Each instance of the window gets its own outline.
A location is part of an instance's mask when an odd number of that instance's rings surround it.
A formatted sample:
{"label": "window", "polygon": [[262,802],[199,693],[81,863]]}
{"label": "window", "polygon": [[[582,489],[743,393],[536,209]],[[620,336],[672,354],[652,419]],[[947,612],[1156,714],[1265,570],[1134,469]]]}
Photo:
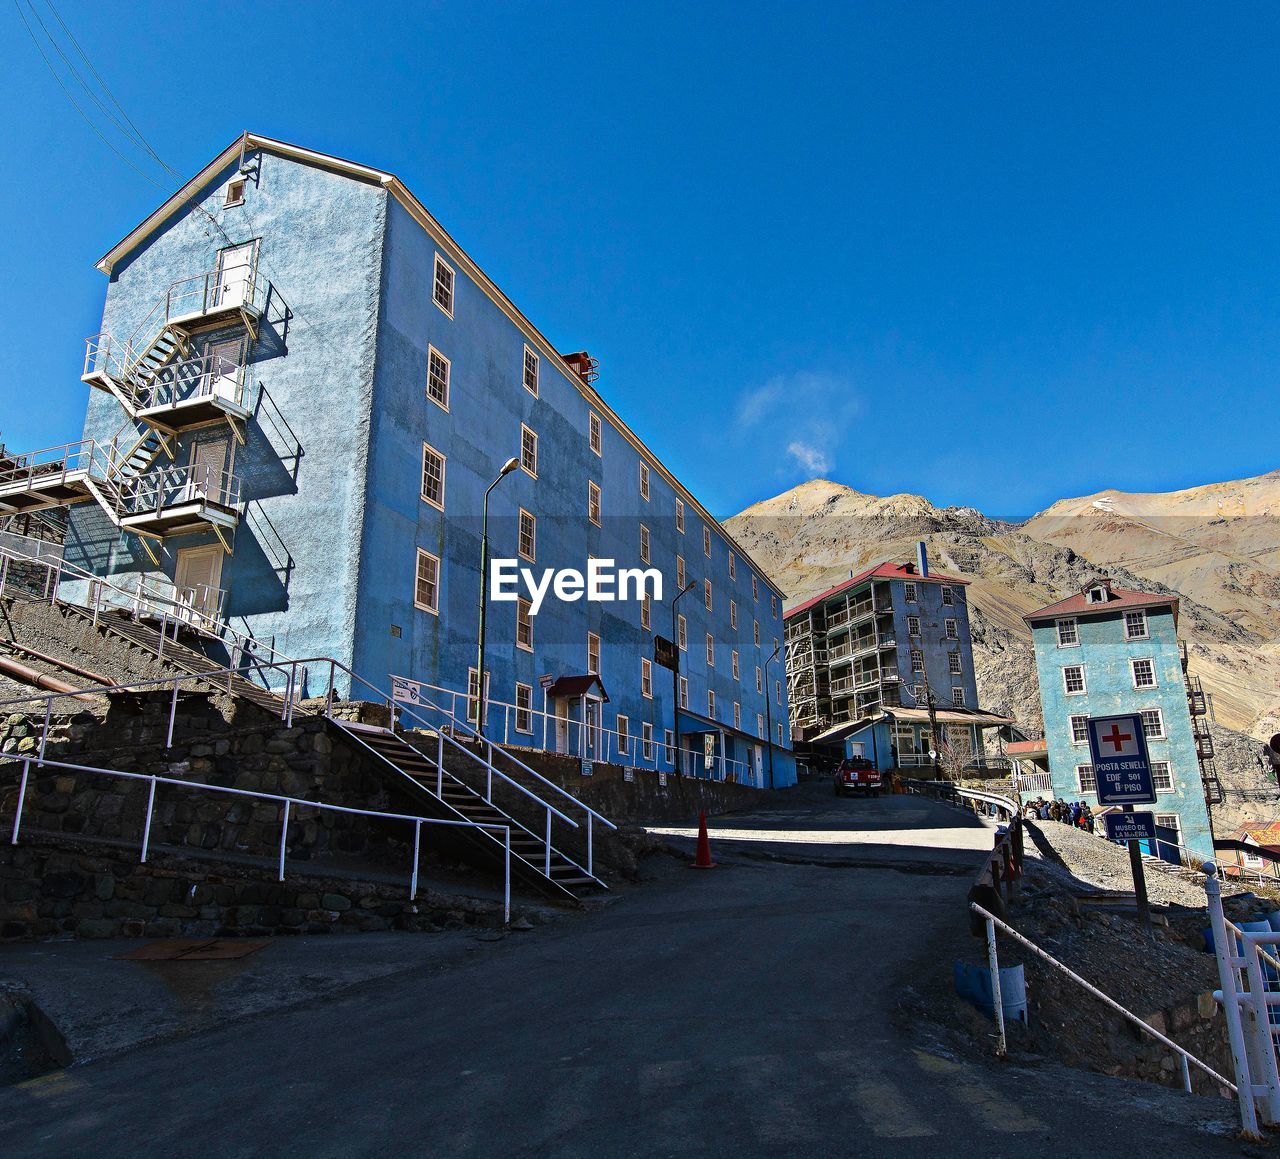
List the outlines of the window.
{"label": "window", "polygon": [[713,602],[712,581],[708,578],[704,578],[704,603],[707,611],[711,611],[713,607]]}
{"label": "window", "polygon": [[945,635],[948,640],[954,640],[958,639],[958,624],[956,619],[952,618],[948,618],[944,620]]}
{"label": "window", "polygon": [[427,396],[445,410],[449,410],[450,369],[450,361],[441,354],[433,347],[429,346],[428,353]]}
{"label": "window", "polygon": [[771,614],[776,619],[778,610],[777,599],[776,595],[771,595]]}
{"label": "window", "polygon": [[629,755],[630,742],[629,731],[629,718],[620,714],[616,717],[616,725],[618,753],[622,757]]}
{"label": "window", "polygon": [[763,714],[757,713],[756,716],[756,735],[763,739],[765,736],[765,724]]}
{"label": "window", "polygon": [[526,425],[521,424],[521,447],[520,464],[522,469],[530,476],[536,478],[538,466],[538,435]]}
{"label": "window", "polygon": [[675,520],[676,528],[679,533],[684,533],[685,529],[685,509],[683,501],[677,497],[675,500]]}
{"label": "window", "polygon": [[904,582],[904,596],[907,601],[912,602],[916,602],[918,598],[918,591],[916,582]]}
{"label": "window", "polygon": [[646,658],[641,658],[641,677],[642,697],[652,699],[653,695],[652,672],[652,662]]}
{"label": "window", "polygon": [[711,547],[712,540],[710,528],[705,525],[703,527],[703,537],[704,555],[709,558],[712,550]]}
{"label": "window", "polygon": [[756,683],[756,689],[758,694],[763,694],[763,675],[761,667],[757,665],[755,669]]}
{"label": "window", "polygon": [[921,633],[920,626],[920,617],[913,615],[907,617],[908,631],[909,636],[915,637],[919,637]]}
{"label": "window", "polygon": [[647,463],[641,461],[639,465],[639,482],[640,494],[643,499],[647,501],[650,499],[650,470]]}
{"label": "window", "polygon": [[1078,790],[1082,793],[1096,793],[1097,788],[1094,770],[1091,764],[1077,766],[1076,770],[1078,786]]}
{"label": "window", "polygon": [[960,674],[962,670],[961,657],[958,652],[948,653],[948,660],[949,674],[954,675]]}
{"label": "window", "polygon": [[433,300],[449,317],[453,317],[455,279],[455,271],[436,253],[434,263]]}
{"label": "window", "polygon": [[234,179],[228,183],[224,199],[224,208],[236,206],[244,204],[246,182],[242,179]]}
{"label": "window", "polygon": [[536,397],[539,392],[539,356],[526,345],[524,349],[523,362],[523,386]]}
{"label": "window", "polygon": [[736,601],[732,600],[730,602],[730,621],[731,629],[736,630],[738,625]]}
{"label": "window", "polygon": [[965,690],[961,687],[953,687],[952,692],[952,700],[953,706],[958,706],[963,707],[965,704]]}
{"label": "window", "polygon": [[686,575],[685,562],[683,556],[678,555],[676,560],[677,586],[677,590],[683,590],[686,583]]}
{"label": "window", "polygon": [[516,642],[518,648],[528,651],[533,651],[533,620],[530,601],[523,598],[517,598],[516,625]]}
{"label": "window", "polygon": [[753,637],[755,646],[759,647],[761,642],[760,629],[758,619],[753,622]]}
{"label": "window", "polygon": [[736,680],[740,678],[740,664],[738,651],[736,649],[731,652],[731,669],[733,678]]}
{"label": "window", "polygon": [[733,724],[734,728],[739,729],[741,728],[741,707],[740,703],[735,701],[733,705]]}
{"label": "window", "polygon": [[663,740],[664,755],[667,762],[674,764],[675,757],[674,744],[674,731],[669,729],[664,729]]}
{"label": "window", "polygon": [[1072,737],[1071,741],[1072,745],[1088,745],[1088,715],[1070,715],[1069,720]]}
{"label": "window", "polygon": [[1132,660],[1131,665],[1134,688],[1153,688],[1157,685],[1153,659],[1144,658]]}
{"label": "window", "polygon": [[419,548],[417,554],[414,603],[416,608],[438,614],[440,559]]}
{"label": "window", "polygon": [[682,676],[679,679],[679,703],[681,708],[687,710],[689,707],[689,696],[688,681],[686,677]]}
{"label": "window", "polygon": [[783,726],[781,722],[779,722],[776,727],[776,743],[780,746],[782,746],[784,742],[783,737]]}
{"label": "window", "polygon": [[423,447],[421,499],[443,512],[446,457],[424,442]]}
{"label": "window", "polygon": [[532,685],[517,682],[515,686],[515,731],[519,733],[531,734],[533,730],[533,715],[532,711],[533,695]]}
{"label": "window", "polygon": [[1125,635],[1126,639],[1146,639],[1149,635],[1147,619],[1145,610],[1124,612],[1124,621]]}
{"label": "window", "polygon": [[715,719],[716,713],[716,695],[714,690],[708,690],[707,709],[707,714],[710,718]]}
{"label": "window", "polygon": [[642,751],[643,759],[652,761],[654,757],[653,726],[648,721],[642,724]]}
{"label": "window", "polygon": [[1243,864],[1248,868],[1259,869],[1263,868],[1266,863],[1264,858],[1258,854],[1245,852],[1243,856]]}
{"label": "window", "polygon": [[706,661],[709,667],[714,667],[715,660],[714,657],[714,636],[709,633],[706,636]]}
{"label": "window", "polygon": [[646,592],[643,597],[641,603],[641,626],[643,630],[651,631],[651,594]]}
{"label": "window", "polygon": [[1063,675],[1064,691],[1066,695],[1079,695],[1087,692],[1084,667],[1080,665],[1073,665],[1064,667],[1062,671]]}
{"label": "window", "polygon": [[736,559],[734,553],[730,552],[728,556],[728,575],[731,580],[736,579]]}
{"label": "window", "polygon": [[1104,587],[1098,586],[1088,590],[1087,595],[1087,602],[1091,604],[1097,604],[1106,602],[1107,598],[1107,592]]}
{"label": "window", "polygon": [[601,526],[601,493],[600,488],[594,481],[589,481],[588,485],[589,491],[588,514],[590,522],[597,526]]}
{"label": "window", "polygon": [[1180,817],[1175,813],[1168,813],[1162,814],[1156,813],[1154,819],[1155,823],[1158,828],[1164,828],[1173,831],[1180,844],[1181,832]]}
{"label": "window", "polygon": [[1165,739],[1166,735],[1163,721],[1162,712],[1159,708],[1141,710],[1141,715],[1145,737],[1149,739]]}
{"label": "window", "polygon": [[[479,684],[477,668],[468,668],[467,697],[467,720],[474,725],[477,721],[479,714]],[[485,717],[487,722],[490,699],[490,672],[486,671],[485,682]]]}
{"label": "window", "polygon": [[688,638],[687,631],[687,623],[686,618],[683,614],[679,614],[677,618],[677,638],[679,649],[683,651],[687,651]]}
{"label": "window", "polygon": [[758,587],[758,580],[756,576],[752,575],[751,580],[752,594],[753,600],[758,600],[759,596]]}
{"label": "window", "polygon": [[919,649],[911,649],[910,654],[911,668],[912,672],[921,672],[925,671],[924,655],[923,651]]}
{"label": "window", "polygon": [[587,669],[589,673],[599,675],[601,660],[599,635],[589,632],[587,636]]}
{"label": "window", "polygon": [[530,562],[534,562],[536,558],[536,517],[522,507],[519,511],[518,534],[518,549],[519,555]]}
{"label": "window", "polygon": [[589,445],[592,452],[598,456],[602,456],[601,423],[599,415],[594,412],[589,412]]}
{"label": "window", "polygon": [[642,562],[646,563],[650,563],[650,533],[649,529],[646,525],[640,524],[640,557]]}
{"label": "window", "polygon": [[944,606],[954,606],[954,595],[952,587],[948,585],[941,585],[941,601]]}
{"label": "window", "polygon": [[1076,618],[1058,620],[1056,624],[1058,641],[1058,647],[1074,647],[1079,645],[1078,624]]}
{"label": "window", "polygon": [[1154,787],[1158,793],[1162,792],[1167,793],[1174,791],[1170,761],[1152,761],[1151,768]]}
{"label": "window", "polygon": [[782,686],[780,680],[775,680],[775,702],[779,705],[781,705],[781,699]]}

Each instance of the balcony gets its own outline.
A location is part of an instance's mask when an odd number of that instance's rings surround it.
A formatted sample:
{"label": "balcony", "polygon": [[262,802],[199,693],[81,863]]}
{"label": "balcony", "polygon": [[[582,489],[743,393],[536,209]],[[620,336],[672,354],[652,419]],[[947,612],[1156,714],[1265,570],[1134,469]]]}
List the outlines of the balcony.
{"label": "balcony", "polygon": [[18,455],[0,456],[0,511],[8,513],[33,511],[65,505],[92,497],[87,482],[93,474],[106,475],[106,450],[92,440],[81,440],[76,442]]}
{"label": "balcony", "polygon": [[121,482],[119,486],[119,517],[121,529],[161,536],[188,534],[213,529],[226,544],[223,532],[235,529],[239,516],[240,485],[237,478],[228,471],[215,471],[196,464],[153,471]]}

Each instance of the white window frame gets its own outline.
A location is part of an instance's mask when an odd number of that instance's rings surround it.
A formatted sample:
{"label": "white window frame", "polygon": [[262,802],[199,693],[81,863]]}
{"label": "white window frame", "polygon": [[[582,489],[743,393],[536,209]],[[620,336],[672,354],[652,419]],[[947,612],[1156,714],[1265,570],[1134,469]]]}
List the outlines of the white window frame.
{"label": "white window frame", "polygon": [[677,555],[676,560],[677,590],[683,590],[686,582],[686,570],[684,556]]}
{"label": "white window frame", "polygon": [[965,697],[965,691],[963,687],[953,686],[952,691],[952,705],[960,707],[966,706]]}
{"label": "white window frame", "polygon": [[[532,685],[516,681],[515,688],[515,714],[514,731],[521,734],[533,735],[533,690]],[[527,704],[521,705],[521,693],[527,694]],[[524,724],[522,728],[522,714]]]}
{"label": "white window frame", "polygon": [[[1086,669],[1084,664],[1077,664],[1073,665],[1064,665],[1061,670],[1062,676],[1064,695],[1071,696],[1087,695],[1088,690]],[[1075,691],[1070,688],[1067,674],[1072,671],[1078,671],[1080,675],[1081,687]]]}
{"label": "white window frame", "polygon": [[[1150,638],[1149,622],[1145,609],[1137,609],[1123,612],[1125,640],[1144,640]],[[1130,617],[1135,617],[1142,627],[1140,632],[1131,631]]]}
{"label": "white window frame", "polygon": [[765,722],[763,713],[756,713],[756,735],[762,739],[767,739],[765,736]]}
{"label": "white window frame", "polygon": [[910,615],[907,617],[908,637],[920,637],[921,633],[921,621],[919,615]]}
{"label": "white window frame", "polygon": [[913,581],[904,581],[904,599],[908,602],[918,602],[918,585]]}
{"label": "white window frame", "polygon": [[230,208],[240,206],[245,203],[245,193],[247,182],[243,177],[233,178],[228,182],[224,196],[223,208]]}
{"label": "white window frame", "polygon": [[728,554],[728,575],[731,580],[736,580],[736,560],[735,553],[731,551]]}
{"label": "white window frame", "polygon": [[[425,391],[427,398],[447,413],[450,408],[451,376],[451,361],[436,348],[429,344],[427,353],[428,363]],[[433,356],[444,365],[443,387],[444,399],[439,399],[432,392],[431,361]]]}
{"label": "white window frame", "polygon": [[912,648],[909,652],[909,656],[912,673],[921,673],[925,671],[925,659],[923,650],[918,648]]}
{"label": "white window frame", "polygon": [[[520,460],[520,468],[531,478],[538,479],[538,434],[525,423],[521,423]],[[532,440],[532,468],[526,462],[526,436]]]}
{"label": "white window frame", "polygon": [[683,534],[685,531],[685,506],[683,501],[678,496],[675,500],[675,523],[677,532]]}
{"label": "white window frame", "polygon": [[959,640],[958,629],[958,620],[954,618],[944,618],[944,634],[946,639],[951,640]]}
{"label": "white window frame", "polygon": [[[435,448],[424,441],[422,445],[423,449],[422,458],[422,481],[420,491],[420,498],[429,505],[441,512],[445,512],[445,490],[447,457]],[[427,464],[429,456],[439,462],[439,500],[434,499],[427,494]]]}
{"label": "white window frame", "polygon": [[[518,596],[516,614],[516,647],[522,651],[534,652],[534,618],[531,613],[532,603],[528,600]],[[527,633],[527,642],[522,642],[521,637],[522,627]]]}
{"label": "white window frame", "polygon": [[[536,516],[521,506],[518,516],[517,550],[520,557],[530,562],[536,562],[536,548],[537,526]],[[524,547],[524,532],[526,519],[528,520],[530,547],[527,553]]]}
{"label": "white window frame", "polygon": [[704,595],[704,604],[707,611],[709,612],[713,611],[713,587],[711,579],[708,577],[704,579],[703,587]]}
{"label": "white window frame", "polygon": [[756,690],[758,695],[763,695],[763,670],[758,664],[755,668],[756,682]]}
{"label": "white window frame", "polygon": [[601,675],[599,670],[602,664],[601,649],[601,638],[597,633],[587,632],[587,669],[590,674]]}
{"label": "white window frame", "polygon": [[761,642],[760,628],[758,620],[753,620],[753,638],[755,647],[759,647]]}
{"label": "white window frame", "polygon": [[706,558],[711,558],[712,552],[712,537],[710,528],[705,523],[703,526],[703,538],[704,554]]}
{"label": "white window frame", "polygon": [[[467,678],[466,701],[466,718],[469,723],[476,725],[480,707],[480,686],[477,669],[469,666]],[[491,680],[492,672],[486,666],[486,671],[484,683],[484,700],[486,724],[488,717],[488,711],[491,705]]]}
{"label": "white window frame", "polygon": [[945,584],[941,586],[941,602],[943,606],[954,606],[955,602],[954,597],[954,589],[949,585]]}
{"label": "white window frame", "polygon": [[[1157,793],[1173,794],[1176,790],[1176,786],[1173,779],[1172,763],[1167,760],[1151,762],[1152,783]],[[1165,782],[1162,787],[1161,780]]]}
{"label": "white window frame", "polygon": [[654,748],[653,727],[650,722],[642,722],[641,742],[642,748],[642,758],[651,762],[654,758]]}
{"label": "white window frame", "polygon": [[[1071,648],[1080,646],[1078,618],[1072,617],[1065,617],[1055,621],[1055,628],[1058,648]],[[1064,640],[1064,631],[1069,633],[1070,638]]]}
{"label": "white window frame", "polygon": [[652,661],[647,658],[641,657],[641,685],[642,697],[646,699],[653,699],[652,665]]}
{"label": "white window frame", "polygon": [[650,472],[649,465],[642,459],[639,463],[639,488],[641,498],[646,501],[650,501]]}
{"label": "white window frame", "polygon": [[[523,353],[522,368],[522,384],[535,398],[539,396],[540,359],[538,353],[525,344]],[[532,360],[532,385],[530,385],[530,360]]]}
{"label": "white window frame", "polygon": [[679,704],[680,708],[687,711],[689,707],[689,691],[688,678],[684,676],[678,676],[679,700]]}
{"label": "white window frame", "polygon": [[1096,774],[1091,763],[1087,763],[1076,766],[1076,774],[1078,791],[1083,794],[1097,794]]}
{"label": "white window frame", "polygon": [[715,667],[715,639],[713,634],[707,632],[706,637],[706,662],[708,667]]}
{"label": "white window frame", "polygon": [[732,630],[736,630],[738,626],[737,607],[735,600],[730,600],[730,625]]}
{"label": "white window frame", "polygon": [[[1140,716],[1142,718],[1145,740],[1164,740],[1168,739],[1162,710],[1159,706],[1140,710]],[[1148,725],[1146,717],[1149,712],[1155,714],[1155,727],[1158,731],[1152,732],[1147,731]]]}
{"label": "white window frame", "polygon": [[948,666],[950,675],[961,675],[963,670],[962,667],[962,658],[960,652],[948,652]]}
{"label": "white window frame", "polygon": [[652,631],[651,593],[646,591],[643,596],[640,602],[640,616],[641,626],[644,631]]}
{"label": "white window frame", "polygon": [[[1075,746],[1088,746],[1088,714],[1070,714],[1068,718],[1068,725],[1071,736],[1071,743]],[[1077,733],[1076,721],[1082,722],[1079,733]]]}
{"label": "white window frame", "polygon": [[667,763],[674,764],[675,758],[675,745],[674,741],[675,737],[674,730],[670,729],[663,729],[663,740],[664,758]]}
{"label": "white window frame", "polygon": [[589,522],[598,527],[602,526],[601,519],[601,487],[593,481],[588,481],[588,514]]}
{"label": "white window frame", "polygon": [[629,717],[623,714],[618,714],[616,718],[616,733],[618,753],[621,756],[630,756],[630,746]]}
{"label": "white window frame", "polygon": [[[454,319],[454,309],[456,302],[456,291],[457,285],[456,270],[437,252],[434,256],[433,275],[432,300],[450,319]],[[441,302],[439,296],[441,267],[448,272],[448,306]]]}
{"label": "white window frame", "polygon": [[677,614],[677,643],[679,651],[687,651],[688,640],[687,623],[686,617],[682,614]]}
{"label": "white window frame", "polygon": [[753,600],[758,601],[759,595],[759,591],[758,578],[753,574],[751,577],[752,592]]}
{"label": "white window frame", "polygon": [[[1130,660],[1131,674],[1134,689],[1148,690],[1159,688],[1156,666],[1153,657],[1137,657]],[[1141,664],[1150,664],[1151,683],[1139,683],[1137,666]]]}
{"label": "white window frame", "polygon": [[707,713],[708,717],[714,720],[716,719],[716,694],[714,689],[708,689],[708,695],[707,704],[708,708]]}
{"label": "white window frame", "polygon": [[1157,827],[1169,829],[1173,830],[1177,835],[1179,845],[1181,845],[1182,829],[1180,814],[1175,813],[1154,814],[1154,821]]}
{"label": "white window frame", "polygon": [[641,561],[647,564],[651,562],[651,539],[649,527],[643,523],[639,525],[640,533],[640,539],[639,552]]}
{"label": "white window frame", "polygon": [[731,672],[734,680],[740,680],[740,660],[738,651],[735,648],[731,653]]}
{"label": "white window frame", "polygon": [[741,703],[736,700],[733,704],[733,728],[741,730]]}
{"label": "white window frame", "polygon": [[602,457],[602,429],[600,415],[593,411],[589,411],[589,449],[598,457]]}
{"label": "white window frame", "polygon": [[[415,564],[414,607],[438,616],[439,608],[441,573],[441,562],[438,556],[418,547]],[[432,603],[421,602],[419,598],[419,590],[422,580],[421,568],[424,559],[430,560],[434,567],[434,577],[431,582],[432,594]]]}

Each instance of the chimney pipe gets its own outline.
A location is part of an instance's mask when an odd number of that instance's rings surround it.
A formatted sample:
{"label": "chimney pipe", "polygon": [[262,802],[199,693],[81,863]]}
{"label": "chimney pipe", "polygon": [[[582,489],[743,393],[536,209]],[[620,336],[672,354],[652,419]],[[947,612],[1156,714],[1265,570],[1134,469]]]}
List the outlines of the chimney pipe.
{"label": "chimney pipe", "polygon": [[926,545],[924,541],[918,541],[917,548],[917,552],[918,572],[922,578],[927,578],[929,574]]}

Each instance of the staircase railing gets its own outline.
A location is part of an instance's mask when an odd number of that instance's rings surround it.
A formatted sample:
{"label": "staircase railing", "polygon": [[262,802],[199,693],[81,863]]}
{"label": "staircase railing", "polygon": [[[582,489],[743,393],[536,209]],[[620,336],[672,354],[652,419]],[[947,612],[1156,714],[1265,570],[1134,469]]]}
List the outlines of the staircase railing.
{"label": "staircase railing", "polygon": [[151,512],[158,513],[169,507],[198,502],[207,502],[226,508],[238,507],[240,497],[240,480],[230,471],[210,469],[199,464],[188,464],[150,471],[137,476],[118,478],[122,516],[133,516]]}
{"label": "staircase railing", "polygon": [[[504,923],[510,923],[511,855],[510,826],[493,823],[440,819],[335,805],[324,802],[150,774],[118,770],[47,760],[35,762],[39,766],[106,777],[146,781],[149,785],[141,844],[140,863],[148,862],[156,792],[159,785],[172,786],[187,790],[216,793],[277,803],[282,806],[277,871],[277,880],[285,881],[288,830],[292,814],[300,807],[343,814],[407,822],[413,825],[413,856],[409,887],[409,900],[416,900],[418,891],[422,825],[432,825],[501,833],[505,853],[504,872]],[[21,757],[22,770],[10,837],[11,846],[19,843],[24,805],[33,761],[31,757]]]}

